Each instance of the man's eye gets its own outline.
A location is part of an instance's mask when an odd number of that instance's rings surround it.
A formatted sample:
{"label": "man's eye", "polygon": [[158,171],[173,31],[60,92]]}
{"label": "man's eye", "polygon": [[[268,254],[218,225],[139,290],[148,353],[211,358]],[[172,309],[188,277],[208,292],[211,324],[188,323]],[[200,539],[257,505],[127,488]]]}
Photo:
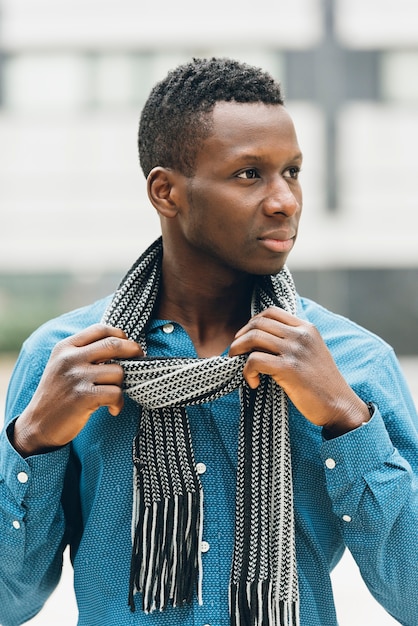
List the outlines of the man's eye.
{"label": "man's eye", "polygon": [[237,175],[238,178],[247,179],[251,179],[258,178],[259,176],[257,170],[255,169],[250,168],[250,169],[245,170]]}
{"label": "man's eye", "polygon": [[285,178],[298,179],[298,177],[300,173],[300,168],[295,166],[289,168],[285,171],[284,176]]}

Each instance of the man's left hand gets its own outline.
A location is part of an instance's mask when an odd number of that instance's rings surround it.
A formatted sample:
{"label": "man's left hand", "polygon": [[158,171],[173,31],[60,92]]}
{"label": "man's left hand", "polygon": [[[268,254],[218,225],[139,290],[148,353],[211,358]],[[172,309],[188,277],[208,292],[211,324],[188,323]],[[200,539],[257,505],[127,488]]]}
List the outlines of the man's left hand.
{"label": "man's left hand", "polygon": [[251,388],[256,388],[260,382],[260,374],[269,375],[281,386],[298,410],[311,422],[326,429],[328,436],[338,436],[355,428],[371,419],[367,405],[358,397],[345,380],[336,365],[324,341],[315,326],[294,316],[278,307],[271,307],[251,318],[247,324],[238,331],[230,348],[229,356],[250,353],[243,371],[244,377]]}

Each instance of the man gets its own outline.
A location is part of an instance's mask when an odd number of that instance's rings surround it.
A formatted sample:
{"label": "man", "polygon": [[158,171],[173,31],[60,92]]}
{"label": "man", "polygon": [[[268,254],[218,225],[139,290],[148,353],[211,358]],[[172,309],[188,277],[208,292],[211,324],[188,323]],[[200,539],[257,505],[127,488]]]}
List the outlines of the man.
{"label": "man", "polygon": [[303,203],[299,175],[303,159],[292,121],[284,106],[279,85],[261,70],[227,59],[195,60],[174,70],[154,88],[142,112],[139,134],[140,163],[147,179],[148,197],[160,216],[162,236],[130,270],[114,296],[45,324],[25,343],[10,384],[7,405],[7,423],[0,442],[0,622],[5,626],[18,625],[38,612],[60,577],[63,549],[71,545],[80,626],[144,624],[300,624],[307,626],[337,625],[329,574],[348,546],[372,594],[402,625],[415,626],[418,613],[418,487],[418,417],[392,349],[373,334],[297,295],[285,263],[295,243]]}

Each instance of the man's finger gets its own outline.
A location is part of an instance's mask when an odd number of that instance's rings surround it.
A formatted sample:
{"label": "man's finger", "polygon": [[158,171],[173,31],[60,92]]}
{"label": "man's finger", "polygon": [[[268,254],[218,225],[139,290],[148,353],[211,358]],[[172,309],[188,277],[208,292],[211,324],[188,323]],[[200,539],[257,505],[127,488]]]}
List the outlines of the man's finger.
{"label": "man's finger", "polygon": [[83,347],[107,337],[116,337],[122,339],[128,339],[124,331],[118,328],[102,324],[95,324],[64,340],[67,343],[76,347]]}

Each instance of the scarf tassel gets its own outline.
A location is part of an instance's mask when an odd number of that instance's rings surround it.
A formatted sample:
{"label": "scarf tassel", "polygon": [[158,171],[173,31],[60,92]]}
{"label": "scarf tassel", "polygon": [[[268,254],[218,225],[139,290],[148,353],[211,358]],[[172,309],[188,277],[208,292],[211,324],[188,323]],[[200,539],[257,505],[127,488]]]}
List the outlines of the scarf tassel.
{"label": "scarf tassel", "polygon": [[134,503],[138,520],[134,529],[128,605],[133,613],[135,609],[135,592],[142,593],[142,608],[145,613],[150,613],[156,610],[164,610],[170,602],[175,607],[191,604],[196,592],[199,604],[202,604],[202,567],[201,552],[203,497],[203,491],[173,496],[146,506],[141,501]]}
{"label": "scarf tassel", "polygon": [[271,581],[261,581],[234,583],[230,583],[230,622],[231,626],[268,626],[274,624],[278,626],[299,626],[299,601],[293,601],[285,602],[274,597]]}

